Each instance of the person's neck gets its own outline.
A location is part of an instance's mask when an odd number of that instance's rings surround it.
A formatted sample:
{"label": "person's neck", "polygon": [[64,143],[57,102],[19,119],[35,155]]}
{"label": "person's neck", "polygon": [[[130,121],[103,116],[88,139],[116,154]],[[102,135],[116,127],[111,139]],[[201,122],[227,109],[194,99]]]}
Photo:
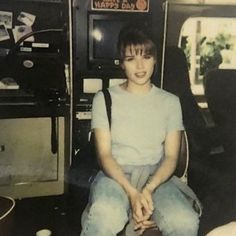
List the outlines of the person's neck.
{"label": "person's neck", "polygon": [[151,82],[148,83],[143,85],[134,84],[130,83],[128,81],[121,85],[122,88],[128,92],[133,94],[140,95],[146,94],[151,90],[152,86]]}

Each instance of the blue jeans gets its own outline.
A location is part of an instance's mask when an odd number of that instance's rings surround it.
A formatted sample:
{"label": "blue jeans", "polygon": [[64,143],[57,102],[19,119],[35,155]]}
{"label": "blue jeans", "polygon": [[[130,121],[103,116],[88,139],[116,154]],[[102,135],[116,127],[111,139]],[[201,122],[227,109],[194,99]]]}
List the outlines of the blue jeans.
{"label": "blue jeans", "polygon": [[[82,229],[81,236],[116,236],[124,227],[128,220],[128,215],[130,208],[130,204],[127,195],[121,186],[114,180],[106,176],[101,172],[99,172],[94,181],[91,187],[90,196],[88,205],[83,214],[82,219]],[[174,185],[170,178],[170,180],[160,186],[153,194],[153,198],[155,209],[152,216],[161,231],[163,236],[197,236],[199,221],[198,214],[193,209],[191,205],[182,192]]]}

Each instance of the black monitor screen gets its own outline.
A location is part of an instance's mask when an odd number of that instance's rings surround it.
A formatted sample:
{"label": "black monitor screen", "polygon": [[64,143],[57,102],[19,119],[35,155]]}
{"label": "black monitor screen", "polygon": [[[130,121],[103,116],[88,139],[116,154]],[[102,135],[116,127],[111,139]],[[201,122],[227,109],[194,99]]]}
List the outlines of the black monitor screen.
{"label": "black monitor screen", "polygon": [[116,48],[118,35],[120,30],[125,23],[124,21],[117,21],[113,20],[109,21],[103,20],[95,20],[94,23],[93,36],[92,34],[93,40],[93,54],[94,58],[109,59],[113,59],[117,58],[117,52]]}
{"label": "black monitor screen", "polygon": [[134,22],[138,23],[139,22],[143,24],[144,20],[143,16],[130,16],[126,15],[121,16],[113,15],[91,14],[89,17],[89,63],[96,66],[116,66],[119,64],[118,57],[117,48],[117,44],[118,36],[120,31],[123,26],[129,23]]}

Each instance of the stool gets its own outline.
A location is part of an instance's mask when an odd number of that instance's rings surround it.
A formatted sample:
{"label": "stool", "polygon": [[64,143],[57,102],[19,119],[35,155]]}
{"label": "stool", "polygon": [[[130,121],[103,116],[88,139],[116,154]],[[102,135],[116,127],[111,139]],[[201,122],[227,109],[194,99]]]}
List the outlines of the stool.
{"label": "stool", "polygon": [[[156,230],[151,229],[147,229],[143,234],[143,236],[162,236],[161,232],[160,231],[155,229]],[[125,234],[125,229],[121,231],[118,235],[119,236],[130,236]]]}
{"label": "stool", "polygon": [[4,197],[0,196],[0,235],[3,236],[10,236],[12,235],[13,227],[13,219],[15,203],[14,199],[13,199],[9,197]]}

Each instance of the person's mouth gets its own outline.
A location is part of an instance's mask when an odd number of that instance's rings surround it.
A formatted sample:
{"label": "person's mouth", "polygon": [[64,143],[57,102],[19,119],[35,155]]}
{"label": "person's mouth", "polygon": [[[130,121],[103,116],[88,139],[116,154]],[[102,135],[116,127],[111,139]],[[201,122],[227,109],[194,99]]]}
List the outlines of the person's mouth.
{"label": "person's mouth", "polygon": [[147,72],[139,72],[135,73],[135,75],[137,78],[141,78],[145,77],[146,73]]}

